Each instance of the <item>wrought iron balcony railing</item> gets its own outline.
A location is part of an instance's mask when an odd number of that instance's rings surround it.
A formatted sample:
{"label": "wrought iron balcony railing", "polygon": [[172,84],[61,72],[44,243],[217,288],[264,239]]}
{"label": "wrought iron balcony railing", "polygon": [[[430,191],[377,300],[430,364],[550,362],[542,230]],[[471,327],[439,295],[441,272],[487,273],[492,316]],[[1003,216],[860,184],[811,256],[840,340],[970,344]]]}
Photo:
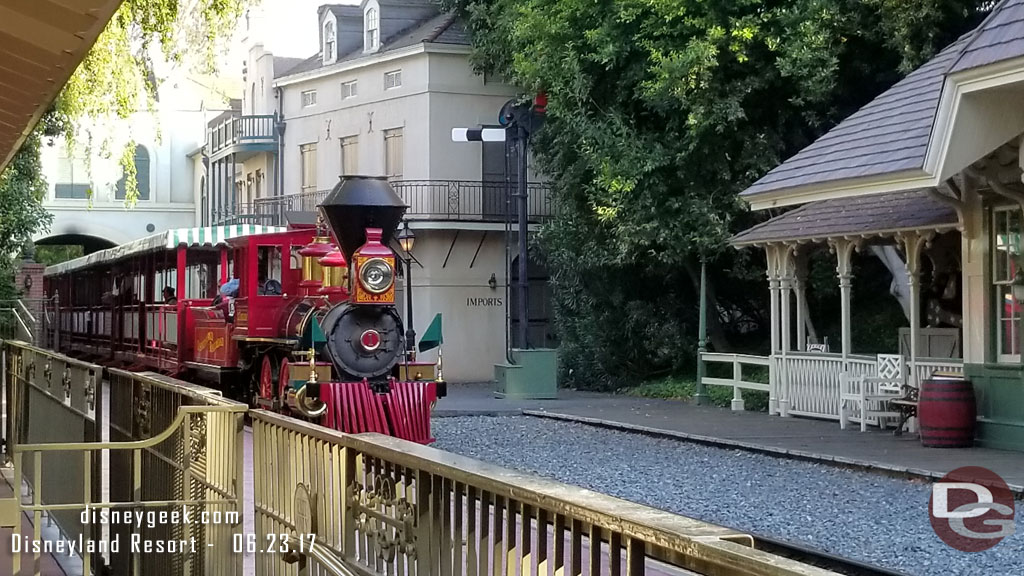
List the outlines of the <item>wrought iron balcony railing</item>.
{"label": "wrought iron balcony railing", "polygon": [[[409,207],[405,216],[410,219],[446,221],[505,222],[507,210],[512,222],[518,222],[516,198],[510,195],[504,183],[488,183],[476,181],[428,181],[394,181],[390,184]],[[328,194],[330,190],[318,190],[276,197],[259,198],[250,204],[238,204],[214,214],[213,225],[251,223],[270,225],[284,225],[286,212],[305,212],[314,211],[316,207]],[[541,183],[528,183],[528,220],[539,223],[554,215],[549,185]]]}
{"label": "wrought iron balcony railing", "polygon": [[235,144],[276,144],[278,136],[276,115],[246,115],[229,118],[212,128],[208,130],[209,153],[214,154]]}

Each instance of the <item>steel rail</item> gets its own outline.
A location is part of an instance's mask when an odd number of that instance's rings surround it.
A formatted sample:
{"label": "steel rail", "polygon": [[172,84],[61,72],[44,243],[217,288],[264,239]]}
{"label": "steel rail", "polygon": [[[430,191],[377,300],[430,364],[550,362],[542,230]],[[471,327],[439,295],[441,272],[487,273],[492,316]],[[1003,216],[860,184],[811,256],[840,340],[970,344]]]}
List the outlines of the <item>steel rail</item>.
{"label": "steel rail", "polygon": [[755,539],[755,548],[786,558],[848,576],[910,576],[906,573],[866,563],[822,551],[818,549],[773,538],[764,537],[748,531]]}

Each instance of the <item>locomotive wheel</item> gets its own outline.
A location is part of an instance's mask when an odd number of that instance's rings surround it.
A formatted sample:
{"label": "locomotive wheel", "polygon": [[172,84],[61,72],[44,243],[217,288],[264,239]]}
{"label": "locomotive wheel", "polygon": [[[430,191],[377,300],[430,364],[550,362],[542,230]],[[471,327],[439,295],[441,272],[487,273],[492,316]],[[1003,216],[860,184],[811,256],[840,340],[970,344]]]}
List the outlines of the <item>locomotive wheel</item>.
{"label": "locomotive wheel", "polygon": [[278,385],[278,398],[283,411],[288,412],[287,399],[287,391],[290,386],[289,375],[289,365],[290,363],[288,357],[284,357],[281,361],[279,372]]}
{"label": "locomotive wheel", "polygon": [[259,397],[266,399],[273,399],[274,390],[274,386],[279,377],[279,366],[273,354],[269,352],[262,357],[259,380]]}

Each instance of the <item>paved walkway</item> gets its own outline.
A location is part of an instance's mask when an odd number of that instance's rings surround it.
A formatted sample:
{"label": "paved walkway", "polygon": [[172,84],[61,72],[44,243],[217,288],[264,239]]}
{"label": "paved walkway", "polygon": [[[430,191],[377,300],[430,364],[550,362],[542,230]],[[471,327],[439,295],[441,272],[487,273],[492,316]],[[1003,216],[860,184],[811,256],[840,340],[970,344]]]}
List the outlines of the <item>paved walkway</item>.
{"label": "paved walkway", "polygon": [[870,429],[861,433],[857,425],[841,431],[838,422],[791,417],[785,418],[754,412],[735,412],[724,408],[695,406],[683,401],[663,400],[561,390],[557,400],[507,400],[494,398],[490,384],[449,385],[449,396],[438,402],[437,417],[474,414],[507,415],[519,413],[581,422],[778,455],[783,457],[807,459],[903,476],[939,479],[950,471],[963,466],[981,466],[996,472],[1020,495],[1024,495],[1024,453],[981,448],[959,449],[923,448],[916,435],[893,436],[891,432]]}

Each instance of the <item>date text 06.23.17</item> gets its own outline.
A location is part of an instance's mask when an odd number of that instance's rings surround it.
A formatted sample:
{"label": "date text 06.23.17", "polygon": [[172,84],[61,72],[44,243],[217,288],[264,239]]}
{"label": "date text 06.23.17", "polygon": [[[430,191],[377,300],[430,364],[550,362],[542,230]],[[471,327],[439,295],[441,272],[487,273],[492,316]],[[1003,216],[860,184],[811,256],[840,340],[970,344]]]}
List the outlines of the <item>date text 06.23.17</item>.
{"label": "date text 06.23.17", "polygon": [[255,534],[235,534],[233,538],[233,552],[238,553],[278,553],[283,554],[293,550],[300,553],[307,553],[312,551],[315,544],[315,534],[291,535],[285,533],[277,534],[271,533],[261,537]]}

